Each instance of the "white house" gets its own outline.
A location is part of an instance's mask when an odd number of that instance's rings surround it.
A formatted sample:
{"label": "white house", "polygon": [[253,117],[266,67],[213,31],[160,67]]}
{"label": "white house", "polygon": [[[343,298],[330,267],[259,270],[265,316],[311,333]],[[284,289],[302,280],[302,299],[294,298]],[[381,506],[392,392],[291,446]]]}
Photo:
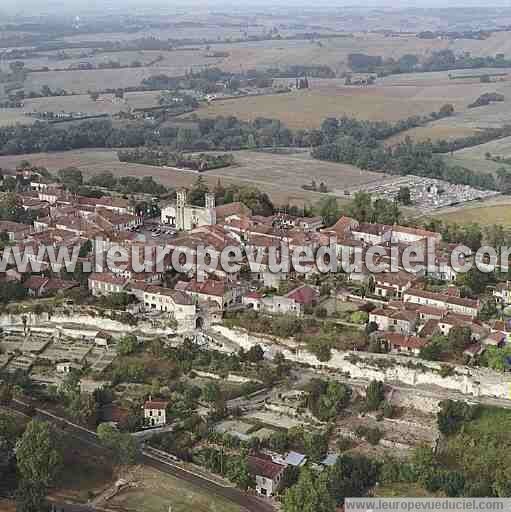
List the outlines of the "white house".
{"label": "white house", "polygon": [[277,464],[272,461],[271,458],[263,458],[263,456],[248,456],[248,467],[255,480],[257,493],[263,496],[270,497],[277,493],[281,488],[286,467],[285,465]]}
{"label": "white house", "polygon": [[169,402],[161,400],[149,400],[144,403],[144,420],[147,425],[152,426],[162,426],[166,424],[166,412]]}

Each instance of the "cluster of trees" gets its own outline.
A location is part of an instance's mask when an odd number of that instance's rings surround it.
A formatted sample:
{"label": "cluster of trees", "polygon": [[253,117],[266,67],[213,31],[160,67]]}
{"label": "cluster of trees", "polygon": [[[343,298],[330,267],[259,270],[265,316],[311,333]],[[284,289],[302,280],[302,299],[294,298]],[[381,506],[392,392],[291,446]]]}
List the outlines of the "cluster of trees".
{"label": "cluster of trees", "polygon": [[[214,193],[217,205],[221,205],[236,202],[241,202],[253,211],[255,215],[269,216],[273,214],[274,210],[274,206],[271,200],[267,194],[252,186],[247,186],[229,185],[224,187],[219,179],[216,185],[212,191]],[[211,191],[201,175],[198,177],[188,194],[188,199],[191,204],[198,206],[204,206],[205,200],[205,193]]]}
{"label": "cluster of trees", "polygon": [[[30,421],[24,430],[20,430],[10,415],[0,415],[0,480],[2,488],[6,485],[16,482],[15,474],[17,473],[16,508],[20,512],[39,512],[48,510],[46,499],[48,491],[55,483],[62,468],[62,455],[61,444],[49,423],[35,420]],[[13,489],[2,489],[7,492]]]}
{"label": "cluster of trees", "polygon": [[486,93],[480,96],[477,100],[472,103],[468,105],[468,108],[474,108],[482,106],[486,106],[493,102],[503,102],[505,99],[504,95],[495,92],[493,93]]}
{"label": "cluster of trees", "polygon": [[449,436],[459,432],[464,424],[475,419],[478,413],[478,407],[468,404],[469,403],[450,400],[445,400],[440,403],[440,410],[437,414],[437,423],[440,432],[446,436]]}
{"label": "cluster of trees", "polygon": [[471,137],[464,139],[464,142],[458,141],[449,142],[445,141],[413,143],[410,138],[392,147],[386,147],[376,139],[358,138],[352,135],[340,135],[332,142],[320,145],[312,149],[312,156],[317,159],[340,162],[354,165],[363,169],[399,175],[415,175],[441,179],[452,183],[468,185],[483,189],[497,189],[497,184],[493,175],[489,173],[476,173],[472,171],[458,166],[454,167],[448,166],[440,156],[435,154],[479,144]]}
{"label": "cluster of trees", "polygon": [[116,177],[108,170],[93,176],[86,183],[81,169],[73,167],[60,169],[57,174],[59,181],[71,192],[86,196],[100,197],[106,194],[93,188],[99,187],[118,192],[125,195],[145,193],[154,196],[165,195],[168,191],[164,186],[154,181],[153,176],[148,176],[141,178],[128,176]]}
{"label": "cluster of trees", "polygon": [[314,134],[303,131],[294,134],[279,121],[259,118],[249,122],[241,121],[234,117],[220,117],[213,119],[204,119],[186,126],[168,126],[155,130],[153,126],[139,125],[130,125],[122,127],[113,127],[111,121],[105,119],[84,121],[64,129],[54,125],[49,126],[45,123],[36,123],[31,126],[13,126],[0,128],[0,154],[17,154],[66,150],[96,147],[121,148],[161,145],[167,146],[172,150],[189,150],[193,151],[216,150],[227,150],[273,146],[301,146],[315,143]]}
{"label": "cluster of trees", "polygon": [[135,438],[130,433],[122,433],[115,427],[108,423],[101,423],[97,429],[97,435],[102,445],[110,450],[116,464],[127,465],[131,465],[136,463],[139,453],[139,447]]}
{"label": "cluster of trees", "polygon": [[334,465],[319,473],[315,473],[307,467],[301,469],[297,483],[287,490],[282,500],[284,512],[300,512],[304,511],[325,512],[334,512],[338,506],[342,505],[346,497],[366,495],[367,491],[376,484],[380,470],[380,464],[364,456],[344,454],[340,456]]}
{"label": "cluster of trees", "polygon": [[319,78],[335,78],[336,74],[328,65],[292,65],[284,68],[270,68],[266,70],[266,73],[273,78],[293,78],[301,76],[305,76]]}
{"label": "cluster of trees", "polygon": [[379,198],[373,202],[371,194],[362,191],[356,193],[353,199],[348,206],[348,214],[360,222],[380,223],[390,225],[397,224],[401,217],[401,212],[397,203],[389,200]]}
{"label": "cluster of trees", "polygon": [[230,166],[234,163],[234,158],[232,154],[206,154],[202,153],[197,155],[184,155],[181,153],[173,152],[163,149],[135,148],[137,149],[118,151],[117,155],[121,162],[132,162],[160,166],[171,166],[181,168],[187,168],[199,171],[203,171]]}
{"label": "cluster of trees", "polygon": [[322,421],[329,421],[334,420],[341,411],[344,408],[349,404],[352,394],[352,390],[349,386],[336,381],[327,381],[320,379],[313,379],[308,386],[307,407],[313,415]]}
{"label": "cluster of trees", "polygon": [[442,71],[461,69],[492,68],[505,68],[511,66],[511,59],[507,59],[505,55],[500,53],[495,56],[473,57],[468,52],[461,55],[457,55],[450,49],[435,51],[428,57],[423,57],[413,54],[406,54],[398,59],[369,55],[361,53],[353,53],[348,56],[348,63],[352,71],[370,73],[376,72],[380,76],[404,73]]}

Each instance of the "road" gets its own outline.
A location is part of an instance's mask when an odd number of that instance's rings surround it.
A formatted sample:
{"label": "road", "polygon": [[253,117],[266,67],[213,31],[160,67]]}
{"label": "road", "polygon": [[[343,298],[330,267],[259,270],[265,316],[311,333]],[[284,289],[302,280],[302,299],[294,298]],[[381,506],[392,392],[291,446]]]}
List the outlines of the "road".
{"label": "road", "polygon": [[[143,452],[140,456],[140,463],[148,466],[187,482],[208,492],[228,500],[242,507],[250,512],[273,512],[276,510],[271,503],[261,498],[244,493],[233,487],[225,487],[213,481],[184,469],[168,461],[159,460],[156,456]],[[44,410],[36,408],[38,417],[55,424],[60,428],[64,427],[67,434],[78,439],[83,442],[101,449],[105,449],[99,442],[95,433]],[[28,412],[28,405],[18,400],[14,400],[9,407],[22,413]],[[82,506],[78,505],[82,509],[77,509],[76,512],[80,512],[90,510],[86,505]]]}

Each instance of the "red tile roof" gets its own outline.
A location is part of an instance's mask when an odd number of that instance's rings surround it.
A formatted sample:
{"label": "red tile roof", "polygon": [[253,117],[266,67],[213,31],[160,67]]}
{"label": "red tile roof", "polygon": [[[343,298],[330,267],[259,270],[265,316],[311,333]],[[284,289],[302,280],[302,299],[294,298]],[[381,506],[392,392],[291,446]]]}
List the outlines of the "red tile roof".
{"label": "red tile roof", "polygon": [[305,285],[290,291],[286,296],[287,297],[292,299],[296,302],[300,304],[309,305],[313,303],[318,300],[319,296],[319,292],[315,289],[309,286]]}
{"label": "red tile roof", "polygon": [[261,476],[267,478],[272,479],[276,478],[279,474],[285,470],[284,466],[275,463],[270,459],[253,456],[249,456],[247,461],[250,473],[256,476]]}
{"label": "red tile roof", "polygon": [[168,401],[160,400],[147,400],[144,404],[144,409],[166,409],[169,403]]}
{"label": "red tile roof", "polygon": [[429,342],[416,336],[405,336],[400,333],[384,333],[385,338],[391,345],[405,347],[405,348],[420,349],[426,345]]}

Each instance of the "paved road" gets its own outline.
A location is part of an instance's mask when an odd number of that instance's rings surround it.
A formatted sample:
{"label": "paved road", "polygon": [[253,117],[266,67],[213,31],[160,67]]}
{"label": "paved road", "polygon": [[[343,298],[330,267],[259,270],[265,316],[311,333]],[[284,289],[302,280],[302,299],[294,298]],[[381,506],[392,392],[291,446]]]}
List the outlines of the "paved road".
{"label": "paved road", "polygon": [[[250,512],[275,512],[275,509],[271,503],[261,498],[244,493],[235,488],[225,487],[194,473],[188,471],[167,461],[159,460],[156,456],[148,455],[147,452],[140,455],[140,463],[151,467],[194,485],[209,492],[239,505]],[[65,428],[66,433],[86,443],[101,449],[105,449],[99,442],[95,433],[56,416],[51,413],[40,409],[36,409],[37,415],[47,421],[54,423],[61,428]],[[26,412],[28,407],[22,402],[15,400],[10,407],[20,412]],[[72,512],[85,512],[92,509],[86,507],[84,508],[70,511]]]}

